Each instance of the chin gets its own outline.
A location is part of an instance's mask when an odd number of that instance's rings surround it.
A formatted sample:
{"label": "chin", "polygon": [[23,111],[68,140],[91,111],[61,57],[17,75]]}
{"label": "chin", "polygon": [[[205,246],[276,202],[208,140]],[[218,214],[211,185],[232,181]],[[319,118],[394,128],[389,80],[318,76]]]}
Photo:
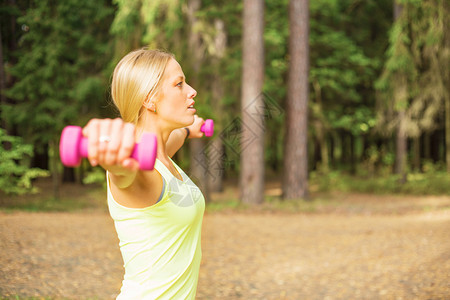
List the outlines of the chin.
{"label": "chin", "polygon": [[188,124],[184,126],[189,126],[193,124],[195,119],[193,115],[191,118],[190,116],[188,123],[187,121]]}
{"label": "chin", "polygon": [[189,126],[193,124],[194,122],[194,116],[190,116],[188,117],[180,118],[178,123],[180,128]]}

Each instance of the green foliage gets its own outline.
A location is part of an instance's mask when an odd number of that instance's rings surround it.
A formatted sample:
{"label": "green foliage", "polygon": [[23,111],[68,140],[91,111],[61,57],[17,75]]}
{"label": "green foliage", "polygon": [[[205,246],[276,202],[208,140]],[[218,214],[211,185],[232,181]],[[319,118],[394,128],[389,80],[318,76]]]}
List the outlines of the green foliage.
{"label": "green foliage", "polygon": [[[216,133],[222,132],[226,126],[234,126],[238,134],[240,109],[242,56],[242,0],[222,1],[203,0],[198,11],[190,16],[187,1],[117,0],[106,1],[72,0],[63,1],[43,0],[39,1],[14,1],[16,5],[0,5],[0,19],[3,42],[4,63],[10,82],[16,84],[6,92],[7,102],[2,102],[1,113],[7,128],[21,136],[37,150],[43,150],[48,143],[55,145],[61,129],[69,123],[83,125],[92,117],[110,116],[104,105],[109,89],[108,82],[117,59],[129,51],[144,46],[164,49],[174,53],[184,70],[188,81],[198,90],[197,105],[199,115],[216,119]],[[395,156],[389,141],[379,135],[393,132],[398,121],[396,112],[406,109],[410,136],[442,130],[444,101],[449,101],[448,80],[449,50],[445,26],[448,22],[448,4],[443,0],[400,0],[405,13],[393,24],[391,0],[319,0],[310,2],[310,100],[308,144],[318,152],[314,145],[321,135],[323,139],[321,145],[328,145],[332,164],[349,168],[350,161],[355,161],[356,166],[352,165],[365,178],[388,176],[379,179],[363,180],[359,189],[369,191],[379,188],[390,191],[409,189],[407,185],[397,187],[396,178],[389,175]],[[288,22],[289,0],[265,2],[265,68],[264,95],[283,109],[287,93],[289,23]],[[268,168],[279,174],[284,152],[284,116],[283,112],[266,119],[266,144],[265,157]],[[239,168],[239,141],[233,136],[225,140],[228,163],[226,176],[235,176]],[[428,178],[434,178],[445,186],[438,170],[426,171],[425,179],[415,175],[408,179],[418,184],[408,186],[417,189],[425,182],[435,191],[440,189]],[[215,25],[217,21],[223,21],[227,44],[224,53],[218,53],[214,40],[219,33]],[[330,172],[317,182],[325,188],[337,180],[346,178],[343,174]],[[89,182],[103,181],[104,174],[95,168],[85,179]],[[346,151],[357,147],[346,140],[350,137],[359,141],[357,157],[349,158]],[[224,92],[223,99],[213,99],[213,88],[218,81]],[[351,184],[354,180],[348,179],[348,183],[336,183],[354,190]],[[198,45],[192,50],[191,39],[196,34]],[[19,42],[18,49],[8,48],[12,40]],[[17,24],[11,25],[11,17],[17,18]],[[320,159],[316,154],[312,160],[317,164]],[[313,181],[318,180],[318,174],[313,173]],[[423,170],[431,167],[427,162]]]}
{"label": "green foliage", "polygon": [[106,182],[105,170],[100,167],[95,167],[97,168],[93,168],[86,176],[83,180],[83,184],[100,184],[102,185],[105,190],[107,185]]}
{"label": "green foliage", "polygon": [[406,111],[406,122],[408,136],[414,137],[419,136],[424,132],[437,127],[444,108],[444,102],[450,100],[450,94],[448,90],[448,66],[450,62],[450,52],[448,44],[444,38],[446,17],[450,12],[444,1],[438,0],[406,0],[398,2],[402,5],[402,12],[394,23],[389,35],[389,47],[386,52],[386,60],[383,72],[375,84],[380,96],[378,102],[379,128],[391,132],[396,128],[398,111]]}
{"label": "green foliage", "polygon": [[7,136],[5,130],[0,129],[0,157],[3,157],[0,161],[0,190],[8,194],[23,194],[36,192],[36,190],[32,184],[33,179],[40,177],[44,177],[50,175],[47,171],[36,168],[28,168],[29,158],[33,153],[33,146],[28,144],[23,143],[23,139],[19,137]]}
{"label": "green foliage", "polygon": [[106,87],[106,80],[101,73],[108,61],[109,53],[107,34],[113,11],[104,1],[59,1],[55,3],[49,0],[33,2],[23,17],[18,17],[18,22],[30,29],[22,35],[17,56],[19,61],[7,71],[17,80],[13,87],[8,90],[6,95],[15,101],[2,107],[2,117],[13,127],[17,127],[20,135],[40,149],[58,136],[63,126],[72,123],[78,122],[80,118],[84,119],[97,113],[105,97]]}
{"label": "green foliage", "polygon": [[382,194],[397,194],[420,195],[446,195],[450,194],[450,178],[447,172],[441,170],[437,171],[434,170],[423,173],[409,173],[406,184],[399,184],[400,176],[396,175],[388,174],[372,176],[356,175],[358,176],[350,175],[341,171],[333,171],[327,174],[315,172],[311,173],[310,183],[313,188],[322,192],[335,191],[365,193]]}
{"label": "green foliage", "polygon": [[[312,123],[316,119],[332,130],[342,129],[350,132],[354,135],[366,134],[374,127],[375,123],[373,90],[370,84],[376,77],[380,64],[379,56],[380,52],[374,52],[373,48],[379,40],[378,35],[388,28],[383,18],[376,23],[366,15],[368,9],[380,11],[385,9],[386,1],[368,1],[363,4],[352,1],[313,1],[310,5],[311,17],[310,48],[311,114]],[[380,32],[368,32],[373,23],[380,28]],[[362,40],[362,36],[372,35],[372,40]]]}

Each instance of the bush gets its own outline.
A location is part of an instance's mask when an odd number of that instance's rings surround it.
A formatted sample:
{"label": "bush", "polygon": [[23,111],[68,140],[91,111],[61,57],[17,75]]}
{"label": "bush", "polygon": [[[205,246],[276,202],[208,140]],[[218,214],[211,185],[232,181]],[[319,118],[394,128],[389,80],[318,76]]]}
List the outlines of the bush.
{"label": "bush", "polygon": [[423,173],[409,173],[407,177],[407,183],[401,184],[399,180],[401,178],[397,175],[390,174],[374,176],[365,176],[364,174],[354,175],[350,175],[340,171],[335,171],[324,174],[318,174],[316,171],[311,174],[310,184],[316,187],[318,191],[335,191],[382,194],[399,194],[422,195],[446,195],[450,194],[450,177],[447,172],[430,167]]}
{"label": "bush", "polygon": [[36,192],[36,190],[32,184],[32,180],[36,178],[49,176],[49,172],[38,168],[29,168],[29,159],[33,153],[33,145],[25,144],[21,138],[7,135],[4,129],[0,129],[0,190],[8,194],[23,194]]}

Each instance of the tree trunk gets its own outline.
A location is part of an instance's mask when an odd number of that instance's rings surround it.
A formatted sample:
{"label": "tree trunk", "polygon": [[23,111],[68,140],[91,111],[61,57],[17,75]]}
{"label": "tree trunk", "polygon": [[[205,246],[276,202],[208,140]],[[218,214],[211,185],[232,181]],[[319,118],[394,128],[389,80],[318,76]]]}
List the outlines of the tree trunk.
{"label": "tree trunk", "polygon": [[207,178],[208,184],[208,191],[213,192],[222,192],[223,190],[224,163],[224,154],[223,143],[220,138],[216,137],[210,144],[208,151],[208,167],[209,173]]}
{"label": "tree trunk", "polygon": [[205,148],[205,143],[203,139],[192,139],[189,141],[190,151],[190,158],[191,164],[189,177],[195,182],[205,195],[206,200],[210,199],[207,187],[206,177],[207,177],[209,172],[208,168],[206,155]]}
{"label": "tree trunk", "polygon": [[63,171],[62,178],[62,182],[67,183],[74,183],[77,181],[76,178],[75,173],[75,169],[73,168],[69,168],[64,166]]}
{"label": "tree trunk", "polygon": [[405,111],[403,110],[398,113],[399,124],[397,129],[396,142],[396,156],[395,173],[400,175],[400,183],[406,183],[406,166],[407,158],[406,160],[407,148],[407,138],[405,124],[404,125],[405,119]]}
{"label": "tree trunk", "polygon": [[[60,199],[60,191],[61,183],[60,174],[58,168],[60,164],[59,157],[58,155],[52,155],[50,162],[50,169],[52,180],[52,184],[53,196],[54,200],[56,200]],[[51,140],[50,143],[50,147],[53,151],[53,153],[58,153],[57,149],[59,148],[59,145],[56,140]]]}
{"label": "tree trunk", "polygon": [[242,112],[241,160],[240,189],[241,198],[242,202],[252,204],[259,204],[263,202],[264,194],[264,116],[260,111],[264,106],[262,91],[264,76],[264,42],[263,38],[264,16],[264,2],[260,0],[244,0],[243,17],[243,62],[241,98]]}
{"label": "tree trunk", "polygon": [[[216,19],[214,23],[216,34],[214,41],[215,52],[213,62],[215,72],[213,73],[212,90],[212,107],[214,110],[216,131],[224,122],[222,117],[223,115],[223,98],[225,94],[221,70],[221,63],[225,54],[227,38],[225,31],[225,25],[224,21],[220,19]],[[209,175],[207,178],[209,191],[214,192],[219,192],[223,191],[224,158],[223,142],[218,133],[216,133],[214,138],[210,145],[211,151],[208,151],[208,167],[210,171]]]}
{"label": "tree trunk", "polygon": [[445,99],[445,146],[446,152],[445,150],[446,156],[445,154],[446,160],[446,166],[447,172],[450,172],[450,98],[446,98],[448,99]]}
{"label": "tree trunk", "polygon": [[325,134],[325,130],[322,125],[318,134],[318,139],[320,147],[321,157],[321,163],[320,170],[325,174],[329,172],[329,154],[326,136]]}
{"label": "tree trunk", "polygon": [[[444,97],[445,113],[445,149],[446,169],[450,174],[450,93],[447,89],[447,92]],[[446,53],[446,57],[447,67],[444,67],[443,77],[444,85],[448,88],[450,85],[450,74],[448,68],[448,64],[450,57],[450,32],[447,27],[447,30],[444,30],[444,51],[441,53]],[[447,1],[443,1],[444,9],[444,24],[448,25],[450,20],[449,13],[450,9],[450,5]]]}
{"label": "tree trunk", "polygon": [[349,145],[350,157],[349,155],[350,161],[350,173],[353,175],[357,174],[356,173],[356,164],[355,145],[355,139],[354,135],[350,132],[349,137]]}
{"label": "tree trunk", "polygon": [[[314,80],[313,84],[313,88],[315,96],[315,100],[314,107],[312,110],[312,117],[314,120],[313,124],[319,145],[320,149],[320,155],[321,159],[320,166],[319,170],[324,173],[328,173],[329,169],[329,159],[328,148],[326,138],[326,134],[327,132],[325,122],[326,124],[326,118],[324,115],[322,107],[322,103],[321,88],[318,82]],[[300,73],[296,74],[293,75],[298,77],[293,81],[300,79]],[[294,116],[292,120],[296,120],[296,116]],[[300,97],[303,95],[299,95],[296,97]]]}
{"label": "tree trunk", "polygon": [[423,136],[423,156],[425,159],[426,160],[430,160],[431,162],[431,135],[429,132],[425,132]]}
{"label": "tree trunk", "polygon": [[[313,138],[313,142],[314,142],[313,146],[312,165],[312,170],[317,171],[317,170],[320,171],[320,163],[322,159],[321,158],[320,143],[317,138]],[[286,148],[285,146],[285,150],[286,152]]]}
{"label": "tree trunk", "polygon": [[4,69],[3,48],[3,42],[1,31],[1,21],[0,24],[0,117],[1,121],[0,128],[2,128],[6,129],[7,125],[4,117],[3,116],[3,107],[6,103],[6,97],[4,93],[5,93],[6,87],[6,77]]}
{"label": "tree trunk", "polygon": [[349,151],[348,142],[346,131],[340,129],[339,134],[341,142],[341,153],[340,162],[342,166],[346,166],[349,161],[350,161],[349,156]]}
{"label": "tree trunk", "polygon": [[31,167],[35,168],[39,168],[45,170],[50,170],[50,163],[49,150],[49,146],[48,144],[44,144],[41,148],[42,149],[38,149],[34,148],[34,154],[31,163]]}
{"label": "tree trunk", "polygon": [[284,161],[283,198],[288,199],[295,199],[306,198],[308,195],[308,168],[307,164],[308,160],[307,149],[307,126],[309,87],[308,79],[309,67],[309,0],[291,0],[289,4],[289,24],[290,30],[289,47],[290,61],[288,77],[288,85],[286,131],[286,143]]}
{"label": "tree trunk", "polygon": [[[189,79],[195,89],[199,82],[198,76],[201,66],[202,57],[200,49],[201,47],[201,38],[199,33],[193,30],[197,21],[196,13],[201,7],[201,0],[189,0],[187,3],[187,17],[190,29],[190,33],[188,38],[188,51],[191,62],[190,68],[193,71]],[[205,144],[203,140],[193,139],[189,143],[191,157],[190,174],[192,178],[203,192],[207,201],[209,198],[209,194],[207,181],[208,171],[208,167],[205,155]]]}
{"label": "tree trunk", "polygon": [[[407,145],[406,118],[406,105],[400,102],[405,102],[408,100],[405,98],[408,94],[407,89],[407,81],[404,74],[400,74],[398,79],[394,84],[394,100],[396,103],[400,103],[398,112],[397,116],[398,120],[398,124],[396,138],[396,144],[395,173],[400,175],[400,183],[402,184],[406,182],[406,161]],[[401,14],[403,9],[402,5],[394,1],[394,21],[398,19]]]}
{"label": "tree trunk", "polygon": [[196,78],[201,66],[202,54],[199,50],[201,47],[201,38],[200,34],[193,29],[198,21],[196,15],[199,10],[200,10],[201,6],[201,0],[189,0],[187,3],[187,17],[190,29],[190,32],[188,42],[189,51],[188,52],[190,56],[192,62],[191,66],[196,76]]}
{"label": "tree trunk", "polygon": [[414,169],[416,172],[420,172],[421,168],[421,153],[420,148],[421,150],[420,136],[416,136],[418,137],[414,137],[413,142],[413,165]]}

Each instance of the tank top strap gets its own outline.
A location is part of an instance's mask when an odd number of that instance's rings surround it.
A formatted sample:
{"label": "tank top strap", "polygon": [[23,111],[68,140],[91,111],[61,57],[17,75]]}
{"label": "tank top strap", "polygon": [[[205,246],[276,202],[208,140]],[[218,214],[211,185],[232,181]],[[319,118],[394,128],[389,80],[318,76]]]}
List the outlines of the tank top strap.
{"label": "tank top strap", "polygon": [[170,182],[174,176],[167,168],[159,159],[156,159],[155,162],[154,168],[159,172],[165,181]]}

